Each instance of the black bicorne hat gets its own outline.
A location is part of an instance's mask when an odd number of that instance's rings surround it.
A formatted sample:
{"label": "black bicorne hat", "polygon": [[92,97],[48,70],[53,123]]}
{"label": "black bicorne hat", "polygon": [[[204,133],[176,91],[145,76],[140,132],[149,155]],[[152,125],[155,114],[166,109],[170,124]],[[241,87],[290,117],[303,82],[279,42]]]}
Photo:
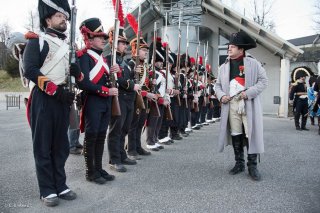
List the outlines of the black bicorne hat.
{"label": "black bicorne hat", "polygon": [[[157,38],[156,43],[156,52],[155,56],[156,54],[155,62],[165,62],[165,53],[163,48],[162,47],[161,38],[159,38],[161,37]],[[152,63],[153,46],[154,42],[153,40],[149,47],[149,63]]]}
{"label": "black bicorne hat", "polygon": [[230,39],[230,43],[229,41],[228,45],[234,45],[244,49],[244,50],[248,50],[256,47],[257,46],[255,40],[249,36],[246,32],[242,31],[239,32],[231,34]]}
{"label": "black bicorne hat", "polygon": [[107,40],[108,39],[108,35],[105,33],[100,19],[98,18],[92,18],[84,20],[79,26],[80,31],[84,37],[85,40],[89,38],[91,38],[99,36],[99,37],[102,36]]}
{"label": "black bicorne hat", "polygon": [[67,20],[70,20],[70,16],[71,12],[69,4],[67,0],[39,0],[38,4],[38,8],[40,23],[40,30],[44,31],[45,28],[47,28],[46,18],[49,18],[55,14],[55,13],[60,12],[67,16]]}
{"label": "black bicorne hat", "polygon": [[297,68],[292,72],[291,76],[291,80],[292,82],[296,82],[298,80],[303,77],[310,76],[311,76],[309,72],[305,68],[299,67],[301,68]]}

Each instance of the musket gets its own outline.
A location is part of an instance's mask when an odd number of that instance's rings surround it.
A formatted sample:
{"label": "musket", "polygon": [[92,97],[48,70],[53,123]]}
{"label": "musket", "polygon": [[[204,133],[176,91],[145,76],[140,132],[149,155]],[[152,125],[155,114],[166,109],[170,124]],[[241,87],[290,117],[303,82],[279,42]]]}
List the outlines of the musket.
{"label": "musket", "polygon": [[[119,0],[116,0],[115,11],[115,18],[114,27],[113,40],[111,50],[112,51],[111,58],[111,67],[116,64],[117,50],[118,40],[119,32],[119,28],[120,22],[118,17],[119,9]],[[112,99],[112,116],[121,116],[120,104],[119,103],[118,96],[113,96]],[[111,83],[111,87],[115,88],[116,87],[116,82],[117,78],[116,73],[111,73],[110,77]]]}
{"label": "musket", "polygon": [[[180,75],[180,62],[181,54],[180,56],[181,46],[181,18],[182,10],[180,10],[179,17],[179,26],[178,31],[179,29],[178,44],[177,61],[177,70],[175,80],[175,89],[177,90],[179,89]],[[182,106],[181,105],[180,95],[178,95],[180,94],[176,95],[176,99],[177,99],[178,106]]]}
{"label": "musket", "polygon": [[[156,48],[157,30],[157,22],[154,22],[154,39],[153,44],[152,61],[152,71],[153,73],[152,80],[156,79],[155,61],[156,59]],[[160,111],[158,105],[156,101],[152,101],[150,105],[150,115],[156,117],[160,117]],[[157,94],[157,86],[152,83],[151,85],[152,85],[151,91],[155,94]]]}
{"label": "musket", "polygon": [[[199,71],[199,54],[200,42],[199,40],[199,45],[197,47],[196,58],[195,67],[195,71],[193,79],[194,85],[194,94],[197,94],[198,92],[198,88],[199,74],[198,69]],[[199,107],[197,102],[196,104],[193,100],[192,104],[193,106],[192,108],[196,111],[194,112],[198,112],[199,111]],[[196,78],[195,80],[195,76],[196,74]]]}
{"label": "musket", "polygon": [[204,81],[205,88],[203,89],[204,95],[203,107],[206,107],[207,101],[207,89],[206,91],[207,85],[207,64],[208,50],[208,42],[207,40],[207,44],[205,47],[204,45],[205,60],[204,67],[205,65]]}
{"label": "musket", "polygon": [[[137,38],[136,59],[135,68],[136,69],[137,67],[140,63],[139,53],[140,47],[140,43],[141,25],[141,4],[139,5],[138,20]],[[140,110],[142,110],[146,109],[143,99],[142,95],[141,95],[140,91],[137,91],[136,94],[136,108]],[[135,73],[135,82],[136,84],[140,84],[140,73],[136,72]]]}
{"label": "musket", "polygon": [[[189,21],[187,24],[187,28],[186,43],[186,51],[185,55],[186,53],[185,64],[185,79],[183,88],[187,88],[188,79],[187,76],[187,72],[188,70],[187,69],[189,60],[188,62],[188,56],[189,40]],[[186,96],[185,101],[185,105],[187,109],[188,107],[188,99]],[[185,91],[186,93],[187,96],[187,90]]]}
{"label": "musket", "polygon": [[[168,85],[168,76],[170,72],[169,67],[169,45],[168,41],[169,41],[167,33],[167,12],[166,15],[166,21],[165,32],[165,36],[167,37],[166,54],[166,76],[165,78],[166,82],[165,87],[165,91],[167,91]],[[173,120],[171,109],[169,104],[165,109],[165,115],[167,120]]]}
{"label": "musket", "polygon": [[[75,41],[76,25],[76,21],[77,9],[75,4],[75,0],[72,0],[71,11],[70,30],[70,34],[69,53],[69,67],[72,63],[76,63],[76,45]],[[69,128],[72,129],[79,129],[79,111],[77,107],[76,103],[73,103],[70,110],[69,124]],[[75,82],[75,78],[69,73],[68,80],[68,87],[70,92],[74,92],[76,94]]]}

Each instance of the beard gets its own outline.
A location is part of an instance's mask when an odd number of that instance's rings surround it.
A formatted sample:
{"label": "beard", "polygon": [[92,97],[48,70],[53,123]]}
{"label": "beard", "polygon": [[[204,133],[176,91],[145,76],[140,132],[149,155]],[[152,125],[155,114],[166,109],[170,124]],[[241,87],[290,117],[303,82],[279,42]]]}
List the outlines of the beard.
{"label": "beard", "polygon": [[67,29],[67,23],[63,21],[63,22],[60,23],[52,26],[53,29],[58,31],[61,32],[65,32]]}

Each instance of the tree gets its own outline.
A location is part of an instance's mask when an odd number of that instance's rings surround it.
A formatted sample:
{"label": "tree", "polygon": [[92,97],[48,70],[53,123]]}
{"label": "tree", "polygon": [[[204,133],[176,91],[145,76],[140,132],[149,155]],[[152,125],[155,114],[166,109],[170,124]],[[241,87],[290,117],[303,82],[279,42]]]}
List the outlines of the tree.
{"label": "tree", "polygon": [[38,32],[39,30],[39,20],[38,13],[32,10],[31,9],[28,13],[27,22],[24,27],[29,31]]}
{"label": "tree", "polygon": [[[242,2],[241,0],[242,4],[235,0],[220,0],[222,3],[227,5],[237,11],[242,11],[243,9],[243,13],[242,15],[246,16],[252,19],[252,20],[265,28],[274,32],[275,30],[275,23],[272,18],[272,9],[275,0],[247,0],[245,4],[243,0]],[[246,8],[249,8],[249,14],[246,14]]]}
{"label": "tree", "polygon": [[274,2],[273,0],[252,0],[252,7],[253,11],[252,13],[252,17],[254,21],[255,22],[267,29],[274,32],[275,30],[275,23],[272,18],[272,9]]}
{"label": "tree", "polygon": [[9,36],[11,32],[11,29],[7,22],[3,22],[5,23],[0,24],[0,69],[3,69],[8,58],[8,52],[7,48],[5,44],[6,44],[7,39]]}

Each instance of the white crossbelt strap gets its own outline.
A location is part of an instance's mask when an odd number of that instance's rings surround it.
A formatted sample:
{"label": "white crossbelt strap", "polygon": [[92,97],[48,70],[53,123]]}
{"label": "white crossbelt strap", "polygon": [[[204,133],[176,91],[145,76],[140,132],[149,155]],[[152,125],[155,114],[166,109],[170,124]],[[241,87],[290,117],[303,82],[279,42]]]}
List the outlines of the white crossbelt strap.
{"label": "white crossbelt strap", "polygon": [[107,64],[105,63],[102,55],[99,55],[95,52],[91,50],[87,50],[87,53],[96,60],[97,60],[97,63],[96,64],[90,72],[89,75],[90,80],[93,80],[97,74],[98,74],[102,67],[104,67],[109,74],[109,68]]}
{"label": "white crossbelt strap", "polygon": [[68,53],[69,47],[66,43],[62,42],[60,47],[53,57],[48,63],[44,64],[42,68],[40,69],[43,74],[45,75],[49,73],[50,73],[51,70],[61,61],[64,56]]}
{"label": "white crossbelt strap", "polygon": [[[66,71],[68,60],[69,55],[68,54],[69,49],[69,45],[61,39],[45,34],[44,35],[43,33],[39,35],[39,41],[40,53],[41,51],[45,40],[48,42],[49,46],[49,52],[42,67],[40,69],[41,73],[46,76],[53,82],[58,85],[66,81]],[[55,48],[57,49],[54,54],[50,57],[50,48]],[[35,85],[35,83],[30,81],[29,86],[30,91],[32,90]],[[52,47],[55,46],[57,47]]]}

